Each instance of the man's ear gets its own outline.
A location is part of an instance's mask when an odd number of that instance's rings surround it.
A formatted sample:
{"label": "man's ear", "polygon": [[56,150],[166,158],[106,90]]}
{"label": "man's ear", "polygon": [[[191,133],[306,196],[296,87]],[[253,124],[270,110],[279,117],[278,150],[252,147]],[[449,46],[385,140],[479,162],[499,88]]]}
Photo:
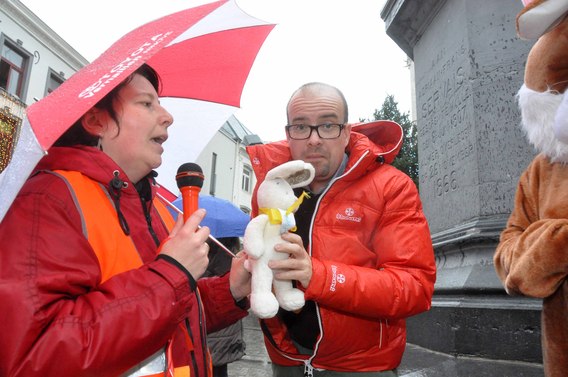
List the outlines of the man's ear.
{"label": "man's ear", "polygon": [[91,108],[87,113],[85,113],[81,119],[82,124],[86,131],[93,135],[100,135],[105,132],[106,126],[106,122],[104,122],[104,112],[100,110],[95,108]]}
{"label": "man's ear", "polygon": [[345,146],[346,148],[349,143],[351,130],[352,128],[352,124],[346,123],[343,130],[342,134],[344,135]]}

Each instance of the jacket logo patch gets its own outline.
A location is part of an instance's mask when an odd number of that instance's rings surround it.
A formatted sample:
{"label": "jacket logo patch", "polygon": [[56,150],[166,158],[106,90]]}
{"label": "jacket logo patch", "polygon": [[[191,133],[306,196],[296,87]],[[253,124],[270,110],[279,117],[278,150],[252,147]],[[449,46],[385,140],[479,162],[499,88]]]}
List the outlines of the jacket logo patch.
{"label": "jacket logo patch", "polygon": [[330,287],[330,291],[335,292],[337,283],[341,284],[345,283],[346,279],[345,275],[340,273],[338,275],[337,270],[337,266],[333,265],[331,266],[332,274],[332,279]]}
{"label": "jacket logo patch", "polygon": [[362,218],[360,216],[356,216],[355,210],[353,208],[349,207],[345,209],[343,214],[339,213],[336,214],[336,219],[341,220],[356,222],[361,222]]}

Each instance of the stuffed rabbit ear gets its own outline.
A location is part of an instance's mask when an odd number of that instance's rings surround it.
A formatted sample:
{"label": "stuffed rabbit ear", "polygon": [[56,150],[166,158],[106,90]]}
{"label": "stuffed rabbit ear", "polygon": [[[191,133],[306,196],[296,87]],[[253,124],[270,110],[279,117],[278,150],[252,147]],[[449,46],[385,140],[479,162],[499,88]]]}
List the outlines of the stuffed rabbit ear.
{"label": "stuffed rabbit ear", "polygon": [[313,179],[315,175],[315,170],[312,165],[301,160],[293,160],[280,165],[270,170],[267,174],[265,180],[273,180],[279,178],[283,179],[289,183],[292,188],[307,186]]}
{"label": "stuffed rabbit ear", "polygon": [[523,0],[524,8],[517,16],[516,23],[518,36],[523,39],[538,39],[544,34],[551,30],[561,22],[568,12],[568,0]]}

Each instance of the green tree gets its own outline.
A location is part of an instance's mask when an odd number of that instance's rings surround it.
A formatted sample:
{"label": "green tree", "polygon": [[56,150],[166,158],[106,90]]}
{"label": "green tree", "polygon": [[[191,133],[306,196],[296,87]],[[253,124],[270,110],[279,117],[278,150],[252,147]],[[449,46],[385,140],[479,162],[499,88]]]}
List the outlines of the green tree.
{"label": "green tree", "polygon": [[416,125],[410,118],[409,112],[401,113],[398,108],[398,104],[395,100],[393,95],[387,95],[380,109],[376,109],[373,115],[374,120],[391,120],[396,122],[402,127],[404,136],[403,143],[399,153],[392,164],[394,166],[408,175],[414,182],[418,189],[419,185],[419,173],[418,160],[417,137]]}

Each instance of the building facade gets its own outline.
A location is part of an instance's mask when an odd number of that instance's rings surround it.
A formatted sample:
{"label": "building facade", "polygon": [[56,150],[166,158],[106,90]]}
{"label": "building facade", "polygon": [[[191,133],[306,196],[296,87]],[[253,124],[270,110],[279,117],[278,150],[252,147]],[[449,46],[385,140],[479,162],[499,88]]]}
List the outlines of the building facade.
{"label": "building facade", "polygon": [[44,23],[32,12],[20,2],[16,0],[0,0],[0,172],[4,171],[10,160],[20,134],[25,108],[53,91],[66,79],[88,63],[84,58]]}
{"label": "building facade", "polygon": [[11,95],[13,95],[27,106],[47,95],[73,74],[87,64],[87,60],[61,38],[33,13],[18,0],[0,0],[0,86]]}
{"label": "building facade", "polygon": [[237,118],[231,116],[222,126],[198,157],[196,162],[203,170],[205,177],[204,184],[201,191],[202,195],[210,195],[231,201],[247,214],[251,212],[251,203],[252,193],[255,183],[255,179],[250,160],[245,148],[252,143],[257,143],[261,140],[249,131]]}

